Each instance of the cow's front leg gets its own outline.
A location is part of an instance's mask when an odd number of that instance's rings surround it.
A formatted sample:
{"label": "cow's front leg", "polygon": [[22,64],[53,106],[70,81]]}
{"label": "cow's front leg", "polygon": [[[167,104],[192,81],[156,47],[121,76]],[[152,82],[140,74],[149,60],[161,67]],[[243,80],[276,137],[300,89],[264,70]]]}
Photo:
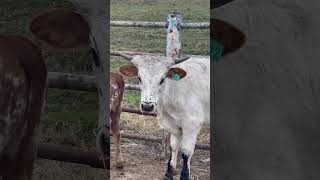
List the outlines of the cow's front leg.
{"label": "cow's front leg", "polygon": [[181,135],[179,134],[171,134],[170,137],[170,158],[168,162],[168,164],[167,171],[166,171],[164,179],[167,180],[172,180],[174,175],[176,174],[177,157],[178,155],[179,150],[181,143]]}
{"label": "cow's front leg", "polygon": [[168,150],[168,145],[170,150],[170,146],[169,144],[170,140],[169,137],[170,139],[170,134],[165,132],[165,130],[162,130],[162,141],[161,146],[160,159],[164,159],[166,157]]}
{"label": "cow's front leg", "polygon": [[192,127],[184,129],[183,130],[182,135],[181,150],[183,162],[183,165],[180,177],[180,180],[189,180],[190,178],[190,162],[193,155],[197,138],[197,136],[201,128],[201,126],[196,126],[198,127]]}

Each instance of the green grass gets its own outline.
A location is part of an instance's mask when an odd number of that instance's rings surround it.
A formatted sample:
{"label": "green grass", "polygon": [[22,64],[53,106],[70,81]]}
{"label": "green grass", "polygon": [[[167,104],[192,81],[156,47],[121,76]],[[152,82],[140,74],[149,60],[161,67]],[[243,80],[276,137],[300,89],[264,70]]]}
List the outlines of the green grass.
{"label": "green grass", "polygon": [[[98,100],[97,93],[65,90],[49,89],[44,113],[41,124],[41,141],[72,145],[77,146],[94,146],[94,131],[97,127],[98,111]],[[177,1],[176,8],[173,8],[173,0],[111,0],[111,20],[153,21],[166,21],[167,14],[172,11],[177,10],[184,15],[183,22],[209,22],[209,0],[197,0],[199,1],[185,0]],[[28,30],[28,22],[33,15],[52,7],[70,7],[70,3],[64,0],[31,0],[27,1],[9,0],[2,0],[0,3],[0,34],[9,34],[20,35],[30,37],[30,33]],[[118,50],[139,51],[157,53],[164,53],[166,42],[166,30],[154,28],[135,28],[111,27],[110,46],[112,50]],[[92,60],[87,47],[82,47],[64,52],[55,50],[41,43],[36,42],[41,48],[49,71],[54,71],[84,74],[92,74],[92,69],[91,64]],[[184,54],[209,54],[209,30],[193,30],[183,29],[182,34],[182,49]],[[140,96],[140,92],[126,90],[123,103],[127,106],[134,107],[139,107]],[[129,63],[121,58],[111,57],[111,71],[116,72],[121,65]],[[136,79],[126,80],[127,83],[137,83]]]}
{"label": "green grass", "polygon": [[[98,101],[96,93],[62,90],[49,89],[46,101],[45,112],[43,115],[41,123],[41,140],[44,142],[53,142],[63,144],[68,144],[78,146],[87,144],[91,147],[94,143],[94,134],[93,130],[97,128],[98,108]],[[4,0],[0,2],[0,34],[4,34],[19,35],[31,38],[31,35],[28,29],[28,24],[32,16],[49,8],[56,7],[70,7],[71,5],[68,1],[60,0],[32,0],[28,1],[8,0]],[[81,47],[63,52],[55,50],[43,44],[44,43],[35,42],[40,46],[48,68],[48,71],[54,71],[75,73],[88,74],[92,74],[91,57],[88,53],[88,48],[84,47]]]}
{"label": "green grass", "polygon": [[[159,53],[164,53],[166,44],[166,28],[143,28],[121,27],[111,27],[110,45],[112,50],[120,50],[139,51]],[[168,14],[174,10],[172,0],[136,0],[132,1],[116,0],[111,0],[111,20],[143,21],[160,21],[165,22]],[[183,29],[181,33],[182,38],[181,39],[183,52],[187,54],[209,54],[209,30]],[[183,13],[183,22],[209,22],[210,17],[209,6],[209,0],[200,0],[196,1],[188,0],[176,1],[176,11]]]}
{"label": "green grass", "polygon": [[209,21],[210,14],[209,7],[209,0],[195,0],[197,1],[189,0],[176,0],[176,5],[174,9],[174,0],[115,0],[111,0],[111,20],[120,20],[143,21],[166,21],[166,16],[167,18],[168,13],[175,11],[175,10],[183,14],[184,18],[184,22],[193,21],[193,22],[200,21]]}
{"label": "green grass", "polygon": [[[93,145],[94,141],[94,131],[97,127],[98,111],[98,98],[96,93],[74,91],[66,90],[62,90],[50,89],[48,95],[47,99],[47,103],[45,107],[45,113],[43,117],[42,130],[42,140],[46,142],[52,142],[71,145],[76,146],[87,144]],[[50,133],[46,132],[52,130],[55,132],[53,137]]]}
{"label": "green grass", "polygon": [[29,34],[28,30],[28,26],[29,18],[34,14],[50,7],[70,7],[71,4],[69,2],[62,0],[30,0],[26,1],[10,0],[2,0],[0,3],[0,33],[20,35],[27,35]]}
{"label": "green grass", "polygon": [[[176,8],[174,8],[174,1],[170,0],[136,0],[130,1],[120,0],[111,0],[111,20],[142,21],[160,21],[165,22],[169,12],[177,11],[183,14],[183,22],[209,22],[210,17],[209,6],[209,0],[198,0],[200,1],[184,0],[176,1]],[[153,53],[165,53],[166,43],[166,28],[144,28],[122,27],[111,27],[110,36],[110,46],[112,50],[133,51],[139,51]],[[181,33],[182,39],[181,38],[182,52],[185,54],[209,55],[209,45],[210,41],[209,36],[209,30],[183,29]],[[124,100],[126,104],[131,105],[133,104],[138,105],[140,100],[140,95],[131,91],[127,91]],[[111,57],[111,71],[116,72],[121,65],[128,63],[127,61],[117,57]],[[136,83],[136,80],[126,80],[127,83]]]}

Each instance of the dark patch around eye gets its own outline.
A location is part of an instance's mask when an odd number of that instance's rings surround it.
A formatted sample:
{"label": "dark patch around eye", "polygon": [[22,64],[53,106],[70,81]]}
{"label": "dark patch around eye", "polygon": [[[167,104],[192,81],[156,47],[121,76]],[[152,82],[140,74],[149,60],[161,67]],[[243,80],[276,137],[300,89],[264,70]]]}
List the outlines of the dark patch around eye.
{"label": "dark patch around eye", "polygon": [[138,79],[141,84],[141,79],[139,75],[138,78]]}

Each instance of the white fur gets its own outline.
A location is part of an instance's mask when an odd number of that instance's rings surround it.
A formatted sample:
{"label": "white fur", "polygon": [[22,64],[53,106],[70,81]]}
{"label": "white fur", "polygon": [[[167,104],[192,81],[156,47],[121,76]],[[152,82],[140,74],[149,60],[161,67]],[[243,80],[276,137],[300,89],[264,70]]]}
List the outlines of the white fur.
{"label": "white fur", "polygon": [[[137,56],[132,61],[138,69],[140,77],[142,81],[140,85],[142,90],[141,97],[141,102],[152,102],[156,107],[156,111],[158,115],[158,120],[160,127],[165,129],[171,133],[170,143],[172,150],[172,156],[171,165],[176,168],[177,155],[179,150],[188,155],[189,157],[188,167],[190,168],[190,160],[193,154],[197,137],[198,134],[204,122],[210,122],[210,58],[191,58],[177,65],[173,65],[173,60],[165,57],[152,58],[141,56]],[[186,71],[187,75],[178,81],[176,81],[166,78],[162,85],[159,84],[160,80],[166,73],[170,67],[178,67]]]}

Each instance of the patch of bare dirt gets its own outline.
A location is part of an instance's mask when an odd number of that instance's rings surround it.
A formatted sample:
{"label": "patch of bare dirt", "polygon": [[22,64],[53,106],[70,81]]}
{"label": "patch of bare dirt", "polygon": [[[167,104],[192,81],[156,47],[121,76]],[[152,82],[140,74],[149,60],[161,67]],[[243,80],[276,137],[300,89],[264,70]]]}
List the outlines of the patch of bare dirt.
{"label": "patch of bare dirt", "polygon": [[[161,180],[167,167],[168,157],[164,158],[160,158],[160,145],[157,143],[133,140],[122,138],[122,150],[125,163],[124,169],[120,170],[115,167],[115,161],[114,157],[115,153],[115,147],[113,143],[111,146],[111,170],[106,172],[104,169],[97,169],[89,166],[71,163],[39,159],[35,162],[34,175],[33,180],[109,180],[108,176],[109,172],[112,180]],[[162,133],[154,117],[144,116],[128,113],[122,113],[121,120],[122,131],[126,133],[138,134],[143,135],[157,137],[161,138]],[[206,161],[210,156],[210,151],[196,150],[192,158],[191,163],[191,180],[209,180],[210,162]],[[208,128],[204,128],[198,136],[198,143],[208,143],[210,139],[210,132]],[[179,173],[175,176],[175,180],[179,179],[181,168],[181,162],[180,162],[177,169]],[[52,136],[53,138],[56,132],[52,132]]]}
{"label": "patch of bare dirt", "polygon": [[109,180],[109,175],[108,177],[109,171],[102,169],[98,169],[85,165],[55,161],[49,160],[39,159],[35,162],[35,166],[33,172],[33,180]]}
{"label": "patch of bare dirt", "polygon": [[[115,166],[115,147],[113,143],[111,146],[111,161],[110,178],[113,180],[136,180],[140,179],[151,180],[161,180],[166,170],[169,157],[164,158],[160,158],[160,146],[155,143],[125,139],[123,138],[121,146],[124,160],[125,160],[124,169],[117,169]],[[161,137],[162,132],[158,126],[155,118],[148,116],[144,116],[127,113],[122,113],[121,118],[122,131],[125,133],[131,133],[156,137]],[[210,158],[210,151],[196,150],[191,160],[191,180],[210,180],[210,161],[206,161]],[[210,139],[210,133],[209,128],[204,128],[199,135],[197,143],[208,143]],[[182,166],[181,161],[178,164],[178,174],[174,176],[176,180],[178,180],[180,176],[181,166]],[[181,156],[179,154],[179,159],[181,160]]]}
{"label": "patch of bare dirt", "polygon": [[[115,166],[115,148],[112,144],[111,149],[111,161],[110,178],[113,180],[136,180],[140,179],[151,180],[161,180],[164,174],[167,167],[167,162],[168,158],[161,159],[157,150],[153,147],[148,146],[141,144],[132,143],[122,145],[123,155],[125,162],[124,169],[117,169]],[[191,180],[209,180],[210,178],[209,171],[210,173],[210,161],[206,161],[210,156],[210,151],[196,150],[192,158],[191,163]],[[175,175],[175,179],[178,180],[179,178],[182,164],[181,161],[178,165],[178,175]]]}

